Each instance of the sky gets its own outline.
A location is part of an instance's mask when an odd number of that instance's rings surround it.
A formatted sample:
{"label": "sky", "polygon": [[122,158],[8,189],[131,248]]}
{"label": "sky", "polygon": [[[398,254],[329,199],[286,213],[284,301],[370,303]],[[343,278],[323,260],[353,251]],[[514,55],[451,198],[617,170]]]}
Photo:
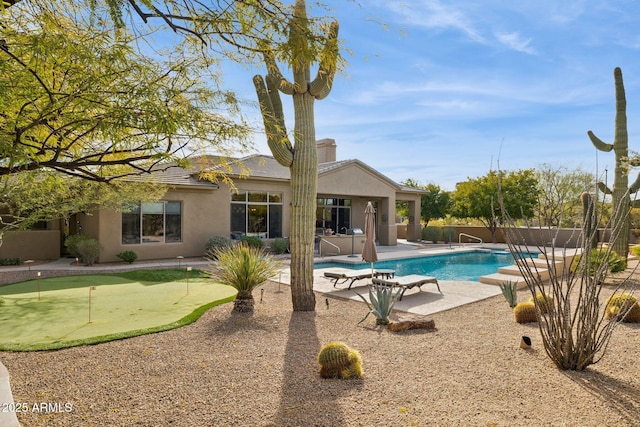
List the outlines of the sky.
{"label": "sky", "polygon": [[[640,2],[629,0],[550,1],[444,0],[363,0],[360,5],[344,0],[329,0],[330,12],[340,22],[340,37],[347,66],[336,78],[330,96],[315,103],[316,139],[331,138],[336,139],[338,160],[357,158],[397,182],[411,179],[422,184],[433,183],[448,191],[454,190],[456,183],[485,175],[491,169],[513,170],[535,168],[544,163],[557,167],[581,168],[611,183],[614,169],[614,153],[597,152],[586,135],[589,129],[605,142],[613,142],[615,110],[614,67],[622,68],[626,94],[630,150],[640,152]],[[240,70],[224,77],[226,83],[240,95],[256,101],[251,76],[264,70]],[[255,150],[270,155],[263,133],[255,135]],[[284,96],[288,130],[293,128],[291,98]],[[260,128],[258,112],[249,110],[245,113]],[[322,10],[310,9],[310,15],[328,13]]]}

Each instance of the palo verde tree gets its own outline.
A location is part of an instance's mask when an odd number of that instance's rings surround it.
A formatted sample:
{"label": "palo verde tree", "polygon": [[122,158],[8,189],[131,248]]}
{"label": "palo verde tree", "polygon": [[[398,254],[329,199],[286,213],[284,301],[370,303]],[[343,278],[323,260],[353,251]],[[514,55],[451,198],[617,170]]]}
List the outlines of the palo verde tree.
{"label": "palo verde tree", "polygon": [[640,207],[640,201],[634,200],[632,205],[630,194],[635,194],[640,188],[640,173],[634,183],[628,186],[628,178],[631,167],[640,165],[640,163],[629,158],[625,92],[621,68],[615,67],[614,74],[616,106],[614,139],[612,144],[606,143],[597,137],[592,131],[588,131],[588,135],[593,145],[600,151],[609,152],[613,150],[615,154],[615,173],[613,186],[611,190],[605,183],[599,182],[598,186],[601,191],[612,196],[612,229],[621,236],[615,241],[613,249],[616,254],[626,259],[629,251],[628,247],[630,223],[630,213],[631,207]]}
{"label": "palo verde tree", "polygon": [[[22,221],[27,224],[28,203],[34,203],[31,212],[54,212],[55,203],[45,209],[33,199],[27,183],[50,189],[49,200],[78,201],[78,211],[86,208],[80,201],[89,199],[78,192],[70,198],[68,191],[87,191],[98,201],[112,200],[120,194],[131,192],[124,181],[162,167],[170,162],[184,163],[185,156],[210,149],[223,150],[243,142],[248,130],[242,119],[232,117],[238,110],[233,96],[216,88],[216,77],[200,56],[189,55],[184,46],[176,46],[172,53],[167,52],[163,60],[145,55],[135,48],[143,34],[134,35],[125,29],[113,26],[106,9],[97,6],[90,15],[73,2],[19,2],[1,14],[0,42],[0,188],[4,188],[0,207],[11,214],[3,217],[15,227]],[[102,188],[100,197],[86,185],[76,184],[76,179],[113,184]]]}
{"label": "palo verde tree", "polygon": [[497,229],[502,223],[502,213],[498,198],[499,181],[501,185],[503,202],[513,219],[532,218],[537,201],[537,182],[532,169],[514,171],[491,171],[485,176],[458,183],[453,194],[453,215],[459,218],[475,218],[479,220],[490,230],[493,242],[497,243],[496,234]]}

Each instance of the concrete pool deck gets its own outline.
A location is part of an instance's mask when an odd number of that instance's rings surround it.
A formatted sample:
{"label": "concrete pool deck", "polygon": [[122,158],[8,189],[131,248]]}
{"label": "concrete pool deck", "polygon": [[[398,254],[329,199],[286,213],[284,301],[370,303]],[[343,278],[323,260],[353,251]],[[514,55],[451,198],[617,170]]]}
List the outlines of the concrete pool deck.
{"label": "concrete pool deck", "polygon": [[[470,281],[438,280],[442,293],[441,295],[434,284],[423,285],[421,290],[417,287],[406,291],[402,300],[395,303],[394,310],[419,315],[429,315],[502,294],[499,286]],[[462,252],[468,251],[478,247],[471,245],[467,246],[436,244],[415,244],[404,242],[393,247],[387,246],[378,246],[378,261]],[[357,292],[368,298],[368,285],[369,281],[365,279],[355,282],[349,291],[347,283],[334,287],[332,282],[324,276],[324,272],[354,272],[346,268],[332,267],[314,269],[314,290],[330,297],[346,299],[362,302],[361,298],[355,293]],[[360,253],[355,256],[344,255],[316,258],[317,262],[363,263]],[[284,284],[290,284],[288,267],[278,279]],[[484,244],[481,248],[490,249],[506,249],[507,245]]]}

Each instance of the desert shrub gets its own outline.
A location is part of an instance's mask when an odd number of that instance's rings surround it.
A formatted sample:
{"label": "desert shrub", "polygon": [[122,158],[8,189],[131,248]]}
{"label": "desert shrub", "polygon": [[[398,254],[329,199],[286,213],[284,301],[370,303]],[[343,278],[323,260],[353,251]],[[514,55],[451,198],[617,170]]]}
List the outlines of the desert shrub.
{"label": "desert shrub", "polygon": [[630,251],[631,253],[636,256],[640,256],[640,245],[636,245],[632,247],[631,246]]}
{"label": "desert shrub", "polygon": [[362,360],[358,351],[350,348],[344,343],[339,341],[332,341],[322,347],[317,357],[318,362],[321,366],[319,375],[323,378],[339,378],[344,379],[361,378],[363,373],[362,370]]}
{"label": "desert shrub", "polygon": [[216,235],[209,239],[205,244],[205,251],[210,252],[214,251],[219,248],[224,248],[232,245],[232,240],[228,237]]}
{"label": "desert shrub", "polygon": [[257,236],[249,236],[245,235],[240,239],[241,243],[242,243],[250,247],[258,248],[260,249],[264,248],[264,244],[265,245],[263,240]]}
{"label": "desert shrub", "polygon": [[20,265],[22,262],[20,258],[0,258],[0,265],[5,266],[16,265]]}
{"label": "desert shrub", "polygon": [[442,238],[445,243],[451,243],[455,240],[456,236],[456,232],[454,227],[443,227],[442,232]]}
{"label": "desert shrub", "polygon": [[135,251],[127,250],[129,251],[124,251],[117,254],[116,255],[117,257],[123,261],[131,264],[132,263],[137,259],[137,255]]}
{"label": "desert shrub", "polygon": [[70,255],[77,258],[82,258],[78,250],[78,244],[83,241],[91,238],[87,235],[81,234],[74,234],[69,236],[64,240],[64,245],[67,249]]}
{"label": "desert shrub", "polygon": [[553,306],[553,297],[545,293],[539,292],[535,294],[535,300],[533,296],[528,301],[535,304],[536,300],[541,313],[549,313]]}
{"label": "desert shrub", "polygon": [[617,319],[629,323],[636,323],[640,322],[640,306],[638,303],[637,298],[629,294],[612,295],[607,301],[605,309],[605,319]]}
{"label": "desert shrub", "polygon": [[442,229],[437,226],[427,226],[422,229],[422,240],[429,241],[436,243],[442,239]]}
{"label": "desert shrub", "polygon": [[514,309],[514,318],[517,323],[526,323],[537,322],[535,306],[533,302],[522,302],[518,303]]}
{"label": "desert shrub", "polygon": [[103,248],[97,239],[89,238],[79,240],[75,246],[78,254],[78,258],[84,263],[90,266],[94,264]]}
{"label": "desert shrub", "polygon": [[240,312],[251,312],[254,308],[254,300],[252,294],[253,289],[266,281],[271,277],[275,276],[281,266],[279,260],[264,252],[262,248],[251,247],[245,244],[241,244],[219,248],[204,255],[211,263],[208,272],[211,278],[225,285],[231,286],[238,291],[234,304],[234,310]]}
{"label": "desert shrub", "polygon": [[288,250],[289,244],[288,240],[283,238],[276,238],[271,242],[270,247],[271,251],[272,251],[277,254],[282,254],[286,252]]}
{"label": "desert shrub", "polygon": [[[612,273],[616,273],[624,271],[627,266],[626,260],[612,251],[602,249],[590,250],[590,255],[589,271],[591,275],[595,275],[603,263],[607,263],[607,270]],[[582,257],[582,253],[575,256],[571,265],[571,270],[575,272],[577,269]]]}

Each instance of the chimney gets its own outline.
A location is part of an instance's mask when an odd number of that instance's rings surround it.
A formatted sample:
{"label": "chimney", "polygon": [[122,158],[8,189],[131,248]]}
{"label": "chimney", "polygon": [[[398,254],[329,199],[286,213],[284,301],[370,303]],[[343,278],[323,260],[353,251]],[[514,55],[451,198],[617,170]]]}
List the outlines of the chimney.
{"label": "chimney", "polygon": [[317,142],[318,163],[335,162],[336,160],[336,143],[334,139],[325,138],[327,139],[322,139]]}

